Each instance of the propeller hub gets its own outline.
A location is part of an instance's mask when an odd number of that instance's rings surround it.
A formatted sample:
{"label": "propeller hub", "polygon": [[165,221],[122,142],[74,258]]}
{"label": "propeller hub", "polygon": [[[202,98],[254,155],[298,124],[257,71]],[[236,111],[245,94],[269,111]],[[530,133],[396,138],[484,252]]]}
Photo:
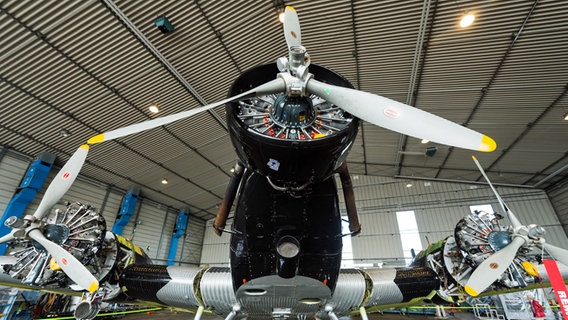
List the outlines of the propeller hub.
{"label": "propeller hub", "polygon": [[545,233],[545,229],[542,226],[538,225],[531,225],[529,226],[528,237],[531,239],[539,240]]}
{"label": "propeller hub", "polygon": [[311,99],[304,97],[291,97],[280,93],[276,99],[273,107],[270,111],[270,114],[274,122],[275,122],[282,127],[299,129],[311,125],[315,119],[315,111]]}
{"label": "propeller hub", "polygon": [[68,227],[66,225],[60,224],[49,224],[45,226],[45,234],[44,234],[46,238],[59,245],[62,245],[68,238],[70,232]]}
{"label": "propeller hub", "polygon": [[309,55],[308,55],[305,47],[301,46],[293,46],[290,48],[289,55],[289,64],[290,72],[295,76],[297,71],[300,66],[305,66],[309,65]]}
{"label": "propeller hub", "polygon": [[504,248],[511,242],[511,238],[509,233],[505,231],[495,231],[490,233],[489,234],[487,238],[487,239],[491,246],[496,251],[498,251]]}

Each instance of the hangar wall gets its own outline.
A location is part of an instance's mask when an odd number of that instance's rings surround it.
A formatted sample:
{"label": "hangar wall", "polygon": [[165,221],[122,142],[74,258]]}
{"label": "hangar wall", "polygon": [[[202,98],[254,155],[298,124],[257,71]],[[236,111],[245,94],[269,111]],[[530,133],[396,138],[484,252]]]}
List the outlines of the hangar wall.
{"label": "hangar wall", "polygon": [[[414,210],[423,247],[427,245],[426,237],[433,243],[453,234],[456,223],[470,212],[470,205],[492,204],[493,211],[502,212],[499,205],[490,188],[484,184],[468,184],[396,179],[384,177],[368,176],[352,176],[356,202],[363,231],[359,236],[351,238],[354,262],[358,264],[382,264],[386,266],[398,266],[405,265],[400,235],[395,212]],[[498,192],[522,222],[526,224],[538,223],[546,229],[546,241],[561,247],[568,247],[568,238],[545,192],[541,189],[505,187],[497,187]],[[202,254],[202,264],[219,265],[229,265],[229,234],[218,237],[211,231],[213,221],[209,220],[206,225]],[[340,205],[345,213],[341,190],[340,193]],[[412,187],[407,187],[407,183],[412,183]],[[509,225],[506,221],[502,224]]]}
{"label": "hangar wall", "polygon": [[[178,214],[178,210],[157,203],[144,197],[142,193],[134,213],[130,221],[123,231],[123,236],[128,239],[132,238],[133,242],[145,250],[154,263],[165,264],[173,230]],[[90,204],[103,214],[107,224],[107,229],[111,230],[119,210],[125,191],[100,183],[79,176],[73,185],[60,201],[58,206],[62,207],[66,201],[79,202]],[[3,213],[25,173],[32,159],[7,149],[1,149],[0,153],[4,152],[4,157],[0,156],[0,213]],[[176,262],[183,265],[194,264],[199,264],[201,259],[201,250],[205,221],[190,216],[187,230],[188,236],[180,238],[177,250]],[[33,202],[29,205],[27,213],[33,213],[39,203],[47,186],[60,168],[54,168],[50,173],[42,190]],[[142,223],[136,224],[136,220]]]}
{"label": "hangar wall", "polygon": [[568,181],[564,183],[556,186],[550,190],[547,190],[552,204],[566,233],[568,233]]}
{"label": "hangar wall", "polygon": [[[495,212],[503,213],[490,188],[484,184],[468,184],[415,180],[405,180],[366,176],[360,176],[353,180],[358,210],[363,230],[361,235],[352,238],[353,254],[356,263],[374,263],[381,262],[385,265],[403,265],[401,237],[396,218],[396,212],[414,210],[423,248],[427,245],[426,236],[431,242],[435,242],[453,234],[456,223],[470,212],[470,206],[490,204]],[[561,247],[568,247],[568,238],[545,192],[539,189],[497,186],[497,190],[509,207],[524,224],[538,223],[546,229],[545,240]],[[506,218],[501,224],[509,225]],[[412,187],[406,187],[407,183],[412,183]]]}

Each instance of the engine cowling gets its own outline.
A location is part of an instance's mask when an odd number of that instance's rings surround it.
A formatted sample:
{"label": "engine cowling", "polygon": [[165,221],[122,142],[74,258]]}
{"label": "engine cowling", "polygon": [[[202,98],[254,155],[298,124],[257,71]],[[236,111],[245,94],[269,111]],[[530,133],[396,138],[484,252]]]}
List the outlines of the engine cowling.
{"label": "engine cowling", "polygon": [[[275,186],[295,190],[311,182],[324,180],[333,174],[343,162],[357,134],[359,120],[346,112],[315,95],[295,97],[289,97],[283,94],[255,98],[232,103],[226,106],[227,118],[232,142],[241,161],[248,167],[268,177]],[[230,97],[273,79],[278,72],[276,63],[256,67],[242,74],[234,83],[229,93]],[[309,69],[319,81],[352,88],[351,84],[344,78],[328,69],[312,64]]]}

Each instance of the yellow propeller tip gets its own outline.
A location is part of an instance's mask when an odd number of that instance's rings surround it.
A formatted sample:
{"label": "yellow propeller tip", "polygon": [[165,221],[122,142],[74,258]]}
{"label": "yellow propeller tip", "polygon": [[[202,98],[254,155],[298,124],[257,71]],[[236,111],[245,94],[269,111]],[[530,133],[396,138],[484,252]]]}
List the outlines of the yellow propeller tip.
{"label": "yellow propeller tip", "polygon": [[93,292],[97,291],[99,287],[99,285],[98,281],[94,280],[96,281],[93,281],[87,290],[92,293]]}
{"label": "yellow propeller tip", "polygon": [[90,138],[87,142],[87,144],[94,144],[99,143],[104,141],[104,133],[100,133],[102,134],[99,134]]}
{"label": "yellow propeller tip", "polygon": [[90,148],[88,144],[84,144],[79,147],[82,149],[90,150],[88,149]]}
{"label": "yellow propeller tip", "polygon": [[291,6],[286,6],[286,10],[287,9],[291,10],[295,12],[296,10]]}
{"label": "yellow propeller tip", "polygon": [[472,154],[472,159],[475,161],[478,159],[473,155]]}
{"label": "yellow propeller tip", "polygon": [[478,296],[479,294],[478,292],[468,285],[466,285],[465,288],[466,293],[471,296]]}
{"label": "yellow propeller tip", "polygon": [[487,152],[491,152],[495,150],[496,148],[496,142],[491,138],[489,136],[483,135],[482,138],[480,146],[478,150],[478,151]]}

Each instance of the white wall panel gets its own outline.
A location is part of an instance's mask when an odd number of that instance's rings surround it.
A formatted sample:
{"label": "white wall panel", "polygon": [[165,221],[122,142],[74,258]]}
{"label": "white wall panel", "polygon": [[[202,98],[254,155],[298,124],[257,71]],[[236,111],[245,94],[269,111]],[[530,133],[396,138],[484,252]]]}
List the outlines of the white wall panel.
{"label": "white wall panel", "polygon": [[151,259],[155,259],[159,256],[157,252],[159,243],[160,236],[163,232],[162,228],[166,215],[167,208],[143,201],[142,200],[140,210],[137,220],[135,214],[128,223],[130,234],[128,233],[126,227],[123,234],[128,238],[132,238],[132,241],[146,251],[146,252]]}
{"label": "white wall panel", "polygon": [[187,237],[180,238],[179,244],[177,249],[177,253],[176,257],[184,264],[200,264],[201,258],[204,233],[210,231],[205,229],[205,221],[190,217],[189,218],[186,235],[187,233]]}
{"label": "white wall panel", "polygon": [[[166,264],[167,259],[169,251],[171,240],[172,235],[177,218],[178,211],[171,208],[168,208],[165,212],[166,217],[164,219],[163,224],[159,226],[157,225],[154,227],[159,228],[163,231],[160,232],[160,237],[158,241],[157,255],[155,259],[154,258],[154,263],[161,264]],[[181,240],[178,246],[178,250],[181,246]],[[176,257],[179,257],[179,253]]]}
{"label": "white wall panel", "polygon": [[548,190],[548,194],[550,198],[552,204],[557,213],[559,219],[566,233],[568,233],[568,181],[564,183],[559,185],[554,188],[550,190]]}
{"label": "white wall panel", "polygon": [[[381,252],[379,258],[391,259],[402,256],[401,238],[396,220],[396,211],[414,210],[423,246],[427,245],[426,236],[430,242],[435,242],[453,234],[456,223],[468,213],[470,205],[491,204],[494,211],[503,213],[490,188],[485,185],[476,185],[404,180],[381,177],[357,176],[353,181],[356,202],[362,226],[362,233],[352,239],[354,259],[377,258],[377,252]],[[496,188],[510,208],[524,224],[537,223],[546,228],[546,241],[568,249],[568,240],[554,209],[545,192],[539,189],[504,187]],[[345,212],[342,194],[340,190],[341,209]],[[412,188],[405,187],[410,181]],[[506,218],[502,223],[508,225]]]}
{"label": "white wall panel", "polygon": [[107,230],[111,231],[122,203],[123,198],[123,194],[110,191],[103,208],[98,208],[105,219],[107,226]]}
{"label": "white wall panel", "polygon": [[[224,233],[219,238],[213,231],[213,218],[205,223],[205,231],[203,239],[203,245],[201,253],[201,264],[208,264],[214,266],[228,266],[230,261],[229,255],[230,245],[230,234]],[[227,224],[226,229],[230,229],[232,224],[230,220]]]}

